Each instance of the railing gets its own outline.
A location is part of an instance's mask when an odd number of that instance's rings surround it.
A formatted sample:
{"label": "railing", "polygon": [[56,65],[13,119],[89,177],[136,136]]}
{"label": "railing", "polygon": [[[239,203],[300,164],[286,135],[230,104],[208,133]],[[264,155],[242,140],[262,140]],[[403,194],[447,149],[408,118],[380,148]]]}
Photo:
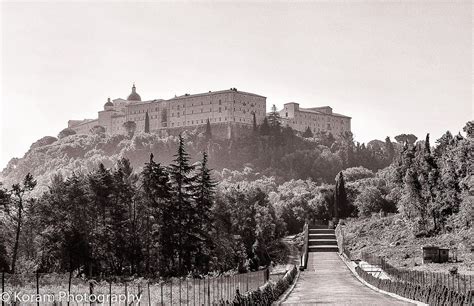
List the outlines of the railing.
{"label": "railing", "polygon": [[359,276],[372,285],[382,290],[394,293],[404,297],[434,305],[473,305],[474,299],[474,293],[472,283],[474,276],[468,275],[419,271],[397,268],[391,265],[382,257],[372,254],[361,252],[361,258],[355,258],[354,259],[344,242],[343,226],[338,225],[336,232],[340,253],[345,255],[350,260],[362,260],[374,266],[378,266],[391,279],[385,279],[379,278],[364,270],[359,266],[356,267],[356,271]]}
{"label": "railing", "polygon": [[380,267],[392,280],[407,283],[417,284],[423,286],[428,286],[439,285],[445,287],[450,290],[463,294],[466,294],[473,291],[472,283],[473,275],[466,275],[455,273],[456,274],[448,273],[442,273],[412,270],[397,268],[391,265],[382,257],[373,254],[369,254],[365,252],[361,252],[361,259],[369,264]]}
{"label": "railing", "polygon": [[[68,300],[74,305],[79,304],[127,305],[131,304],[152,305],[213,305],[220,304],[224,301],[233,301],[237,293],[243,294],[257,290],[269,280],[269,269],[239,274],[197,279],[174,278],[165,280],[153,281],[141,279],[127,279],[119,277],[100,280],[87,280],[73,277],[69,283],[67,275],[59,274],[2,274],[1,296],[6,305],[14,304],[21,305],[35,305],[36,301],[14,300],[19,297],[30,298],[38,294],[52,302],[47,304],[62,304],[67,304]],[[86,296],[92,300],[83,300]]]}
{"label": "railing", "polygon": [[308,222],[305,222],[304,228],[303,231],[303,236],[304,242],[303,246],[301,250],[300,259],[300,270],[302,271],[306,269],[307,268],[308,256],[308,250],[309,230],[309,226]]}

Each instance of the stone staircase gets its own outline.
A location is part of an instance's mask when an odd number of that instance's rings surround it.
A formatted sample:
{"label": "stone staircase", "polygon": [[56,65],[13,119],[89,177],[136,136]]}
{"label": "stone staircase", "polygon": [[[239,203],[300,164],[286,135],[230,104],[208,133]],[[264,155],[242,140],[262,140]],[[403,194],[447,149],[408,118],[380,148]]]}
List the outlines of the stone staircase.
{"label": "stone staircase", "polygon": [[327,226],[317,225],[309,227],[308,240],[308,252],[338,252],[337,242],[334,229],[328,229]]}

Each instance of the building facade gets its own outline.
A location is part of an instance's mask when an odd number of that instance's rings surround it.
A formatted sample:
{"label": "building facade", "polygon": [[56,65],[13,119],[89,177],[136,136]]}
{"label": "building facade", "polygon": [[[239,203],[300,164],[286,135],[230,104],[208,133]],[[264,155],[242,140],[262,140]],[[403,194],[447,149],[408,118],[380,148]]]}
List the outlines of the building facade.
{"label": "building facade", "polygon": [[333,112],[331,107],[327,106],[322,107],[304,108],[300,108],[298,103],[292,102],[284,104],[283,109],[279,113],[281,118],[281,122],[283,126],[287,125],[297,131],[304,133],[307,129],[309,127],[313,134],[321,132],[331,133],[336,138],[345,133],[351,131],[351,117],[350,117]]}
{"label": "building facade", "polygon": [[104,127],[107,134],[121,134],[126,133],[124,123],[130,121],[136,123],[136,131],[145,131],[145,116],[148,114],[150,131],[164,136],[177,134],[184,130],[197,129],[202,129],[206,126],[208,119],[213,129],[213,135],[220,138],[228,138],[248,133],[253,125],[253,114],[255,114],[257,124],[262,124],[266,114],[266,97],[251,93],[239,91],[234,88],[226,90],[196,94],[187,94],[169,99],[158,99],[143,101],[133,85],[132,91],[126,100],[122,99],[109,100],[104,104],[104,109],[98,112],[98,119],[72,120],[68,121],[68,127],[74,130],[78,133],[85,134],[91,133],[91,128],[98,125]]}

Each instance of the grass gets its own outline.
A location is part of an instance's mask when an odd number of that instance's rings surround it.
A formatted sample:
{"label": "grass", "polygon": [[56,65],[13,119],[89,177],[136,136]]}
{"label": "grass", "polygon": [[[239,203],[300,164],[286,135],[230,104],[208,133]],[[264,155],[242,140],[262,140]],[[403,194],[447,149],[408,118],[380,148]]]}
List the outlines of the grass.
{"label": "grass", "polygon": [[[422,271],[441,272],[447,272],[454,267],[457,267],[459,274],[474,275],[474,258],[471,248],[473,244],[474,232],[472,228],[445,233],[430,237],[422,237],[418,238],[413,235],[410,226],[402,219],[400,215],[394,215],[386,217],[381,217],[374,216],[370,218],[362,219],[352,219],[346,220],[344,230],[344,240],[350,251],[353,258],[360,258],[360,252],[365,252],[385,257],[392,266]],[[454,249],[457,249],[457,262],[422,264],[422,251],[421,247],[427,245],[431,245],[448,248],[450,249],[450,258]]]}

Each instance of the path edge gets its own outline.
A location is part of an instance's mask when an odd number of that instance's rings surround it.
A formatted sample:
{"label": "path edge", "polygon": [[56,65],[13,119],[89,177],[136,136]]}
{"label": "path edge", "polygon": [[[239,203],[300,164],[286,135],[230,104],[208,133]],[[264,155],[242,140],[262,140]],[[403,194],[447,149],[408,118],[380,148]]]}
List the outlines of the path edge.
{"label": "path edge", "polygon": [[348,268],[357,279],[366,286],[373,290],[383,294],[388,295],[399,300],[415,304],[421,306],[428,306],[428,304],[407,298],[406,298],[394,293],[382,290],[370,284],[360,277],[355,270],[355,268],[350,265],[350,261],[345,255],[341,255],[339,252],[338,254],[341,259],[346,265]]}
{"label": "path edge", "polygon": [[295,277],[292,284],[282,295],[278,300],[272,303],[272,305],[281,305],[288,297],[295,287],[301,272],[298,268],[298,270],[297,274]]}

